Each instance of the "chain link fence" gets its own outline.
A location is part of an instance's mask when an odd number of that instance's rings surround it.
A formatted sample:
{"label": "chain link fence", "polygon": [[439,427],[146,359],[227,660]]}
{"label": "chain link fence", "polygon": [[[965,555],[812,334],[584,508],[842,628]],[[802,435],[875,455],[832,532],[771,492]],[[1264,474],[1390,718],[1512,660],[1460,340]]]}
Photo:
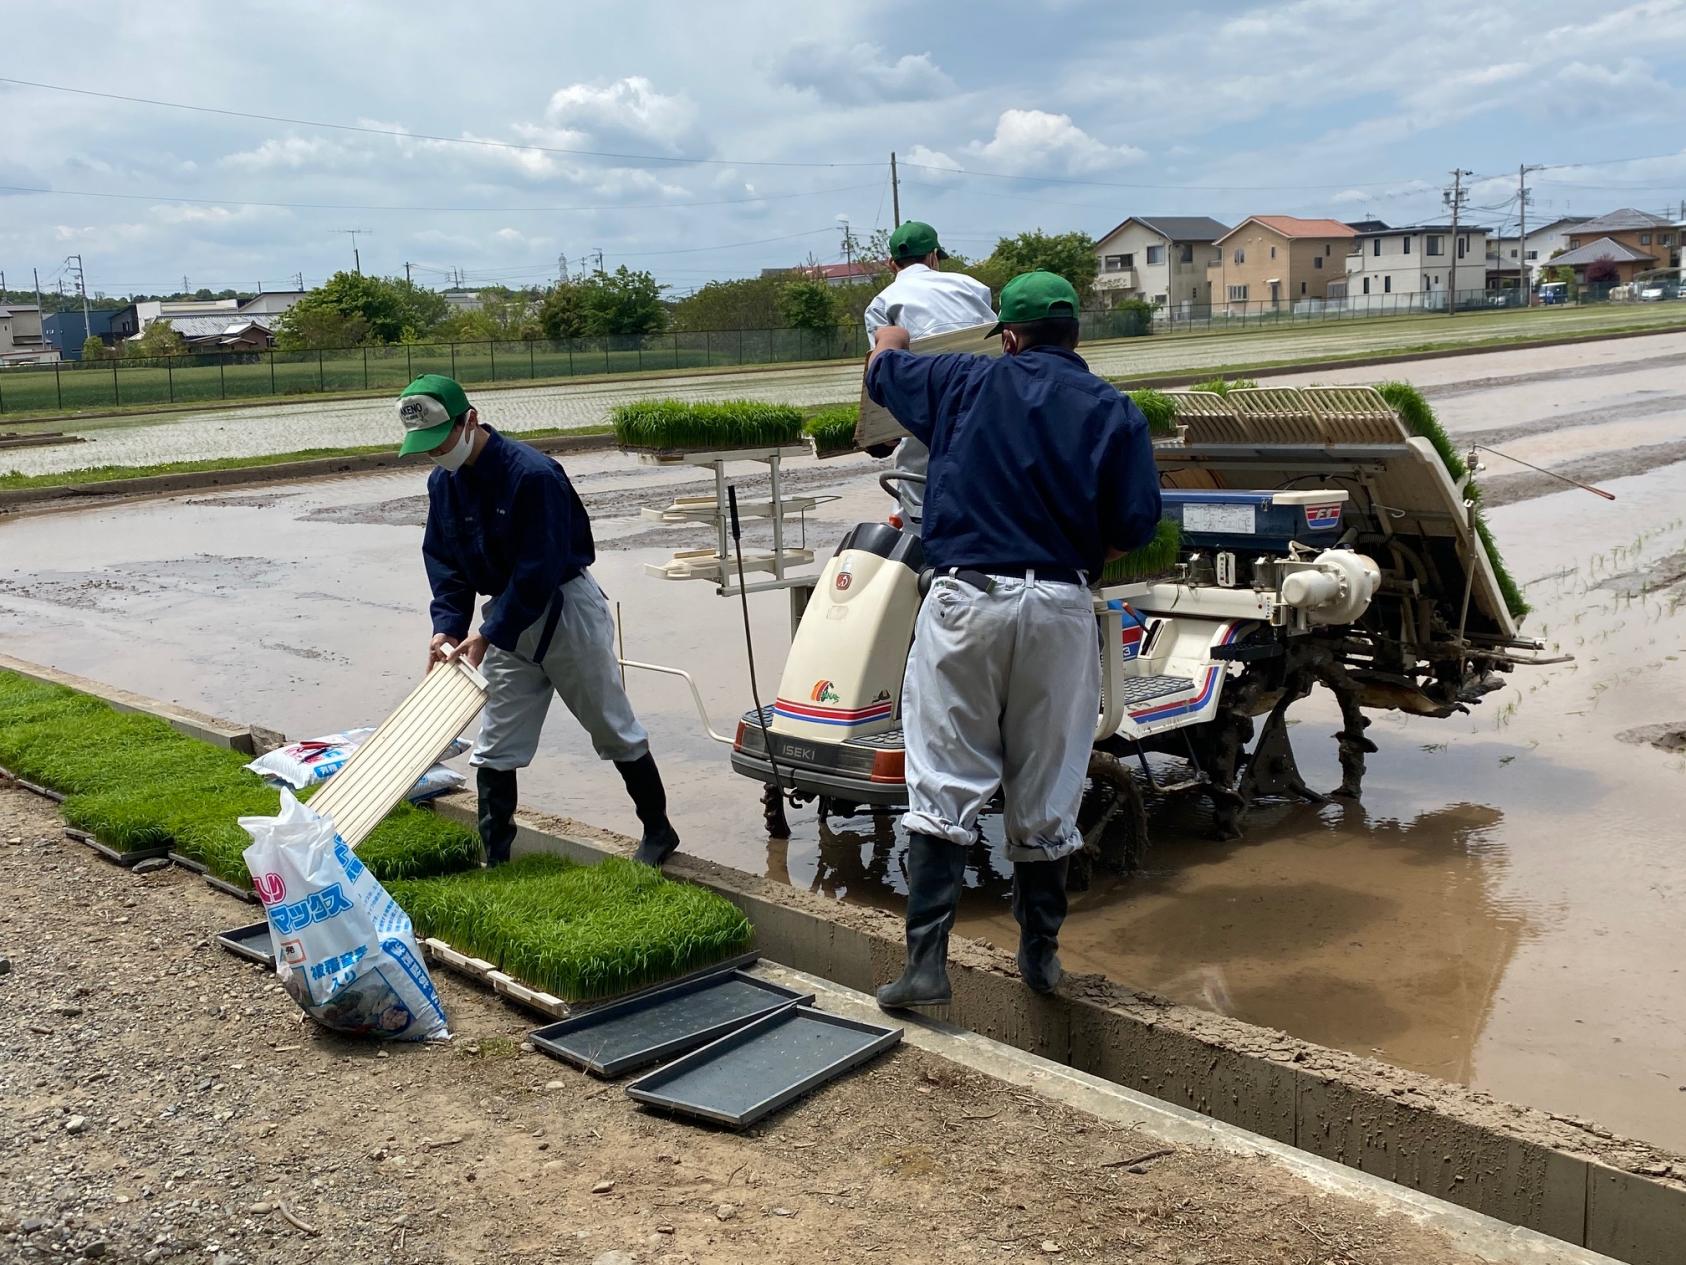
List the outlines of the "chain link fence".
{"label": "chain link fence", "polygon": [[[0,371],[0,414],[88,410],[400,389],[422,373],[443,373],[468,385],[864,358],[869,344],[861,325],[815,330],[793,328],[687,332],[554,340],[426,343],[296,351],[205,352],[163,357],[122,357],[13,366]],[[1446,293],[1428,295],[1358,296],[1340,300],[1306,300],[1278,305],[1250,303],[1147,308],[1137,305],[1087,310],[1081,314],[1083,340],[1094,341],[1172,333],[1256,329],[1417,315],[1447,310]],[[1458,311],[1520,306],[1518,291],[1459,291]],[[1601,297],[1585,290],[1567,301],[1592,302]]]}

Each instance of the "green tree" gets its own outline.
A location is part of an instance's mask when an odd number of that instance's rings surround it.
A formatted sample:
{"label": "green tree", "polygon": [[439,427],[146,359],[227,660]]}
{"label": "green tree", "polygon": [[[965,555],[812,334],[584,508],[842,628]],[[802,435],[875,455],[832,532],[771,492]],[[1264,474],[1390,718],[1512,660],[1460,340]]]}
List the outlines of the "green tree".
{"label": "green tree", "polygon": [[354,333],[360,320],[364,342],[392,343],[429,336],[449,315],[449,305],[444,296],[403,280],[360,275],[341,271],[282,315],[276,332],[281,345],[325,346],[319,341],[298,342],[304,329],[316,330],[316,337],[335,326],[319,318],[321,313],[334,313],[344,320],[341,332]]}
{"label": "green tree", "polygon": [[534,302],[525,296],[502,290],[481,292],[481,307],[476,310],[458,312],[447,318],[435,331],[438,338],[461,341],[517,341],[545,336]]}
{"label": "green tree", "polygon": [[809,278],[788,281],[781,291],[779,303],[781,314],[789,325],[799,329],[832,331],[836,329],[840,316],[839,306],[832,288],[823,281]]}
{"label": "green tree", "polygon": [[1031,270],[1044,269],[1065,277],[1077,291],[1081,301],[1086,303],[1098,269],[1093,239],[1084,232],[1049,234],[1036,230],[1010,238],[1000,238],[992,254],[973,270],[973,275],[987,284],[998,297],[1003,286],[1015,276]]}
{"label": "green tree", "polygon": [[99,337],[90,335],[84,340],[81,350],[81,360],[86,361],[94,361],[104,358],[106,354],[106,346]]}
{"label": "green tree", "polygon": [[612,273],[598,272],[579,284],[586,333],[593,336],[616,335],[641,335],[661,332],[666,327],[667,311],[659,296],[665,287],[657,284],[650,272],[633,272],[622,264]]}
{"label": "green tree", "polygon": [[677,302],[671,312],[671,325],[678,330],[688,332],[711,330],[743,330],[772,328],[780,323],[780,294],[789,279],[784,274],[725,281],[711,281],[695,293]]}
{"label": "green tree", "polygon": [[278,349],[291,351],[355,347],[371,341],[370,323],[364,316],[354,313],[349,315],[333,309],[314,306],[301,311],[302,302],[281,315],[276,327],[276,345]]}
{"label": "green tree", "polygon": [[150,323],[137,340],[127,343],[128,354],[138,357],[157,357],[185,354],[188,349],[184,337],[175,330],[168,319],[158,319]]}
{"label": "green tree", "polygon": [[556,340],[584,337],[587,331],[584,307],[584,297],[580,286],[573,283],[560,283],[548,291],[541,302],[538,314],[539,325],[544,336]]}

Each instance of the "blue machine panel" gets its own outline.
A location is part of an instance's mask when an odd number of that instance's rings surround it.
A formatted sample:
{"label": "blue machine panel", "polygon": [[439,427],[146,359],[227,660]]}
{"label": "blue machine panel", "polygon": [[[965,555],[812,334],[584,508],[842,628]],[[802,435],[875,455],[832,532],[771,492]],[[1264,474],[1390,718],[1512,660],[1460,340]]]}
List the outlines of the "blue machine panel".
{"label": "blue machine panel", "polygon": [[1168,489],[1163,492],[1164,516],[1179,523],[1185,546],[1261,552],[1285,552],[1292,541],[1316,547],[1333,544],[1341,529],[1346,494],[1343,490],[1306,492],[1187,490]]}

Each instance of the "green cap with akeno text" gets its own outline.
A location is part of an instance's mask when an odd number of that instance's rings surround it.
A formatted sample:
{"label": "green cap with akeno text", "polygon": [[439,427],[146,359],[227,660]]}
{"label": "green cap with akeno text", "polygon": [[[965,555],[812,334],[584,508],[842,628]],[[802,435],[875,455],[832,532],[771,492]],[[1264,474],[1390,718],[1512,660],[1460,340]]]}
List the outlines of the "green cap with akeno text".
{"label": "green cap with akeno text", "polygon": [[1017,275],[1003,287],[999,305],[999,323],[989,331],[989,335],[999,334],[1004,326],[1055,317],[1078,318],[1080,301],[1071,283],[1057,274],[1042,269]]}
{"label": "green cap with akeno text", "polygon": [[892,260],[899,261],[920,260],[935,252],[939,259],[948,258],[947,254],[940,246],[936,230],[926,222],[908,221],[898,227],[889,238],[889,253]]}
{"label": "green cap with akeno text", "polygon": [[404,455],[430,451],[445,440],[454,424],[471,406],[459,382],[445,375],[427,374],[417,378],[403,390],[397,401],[397,413],[406,433],[398,453]]}

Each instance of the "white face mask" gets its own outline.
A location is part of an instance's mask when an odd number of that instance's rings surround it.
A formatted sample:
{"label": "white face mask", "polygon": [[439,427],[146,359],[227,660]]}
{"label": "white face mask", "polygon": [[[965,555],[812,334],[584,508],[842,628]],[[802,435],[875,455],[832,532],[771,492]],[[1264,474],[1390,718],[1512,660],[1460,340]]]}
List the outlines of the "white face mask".
{"label": "white face mask", "polygon": [[463,466],[472,451],[472,434],[470,429],[465,423],[458,443],[445,452],[429,454],[434,463],[449,472],[454,472]]}

